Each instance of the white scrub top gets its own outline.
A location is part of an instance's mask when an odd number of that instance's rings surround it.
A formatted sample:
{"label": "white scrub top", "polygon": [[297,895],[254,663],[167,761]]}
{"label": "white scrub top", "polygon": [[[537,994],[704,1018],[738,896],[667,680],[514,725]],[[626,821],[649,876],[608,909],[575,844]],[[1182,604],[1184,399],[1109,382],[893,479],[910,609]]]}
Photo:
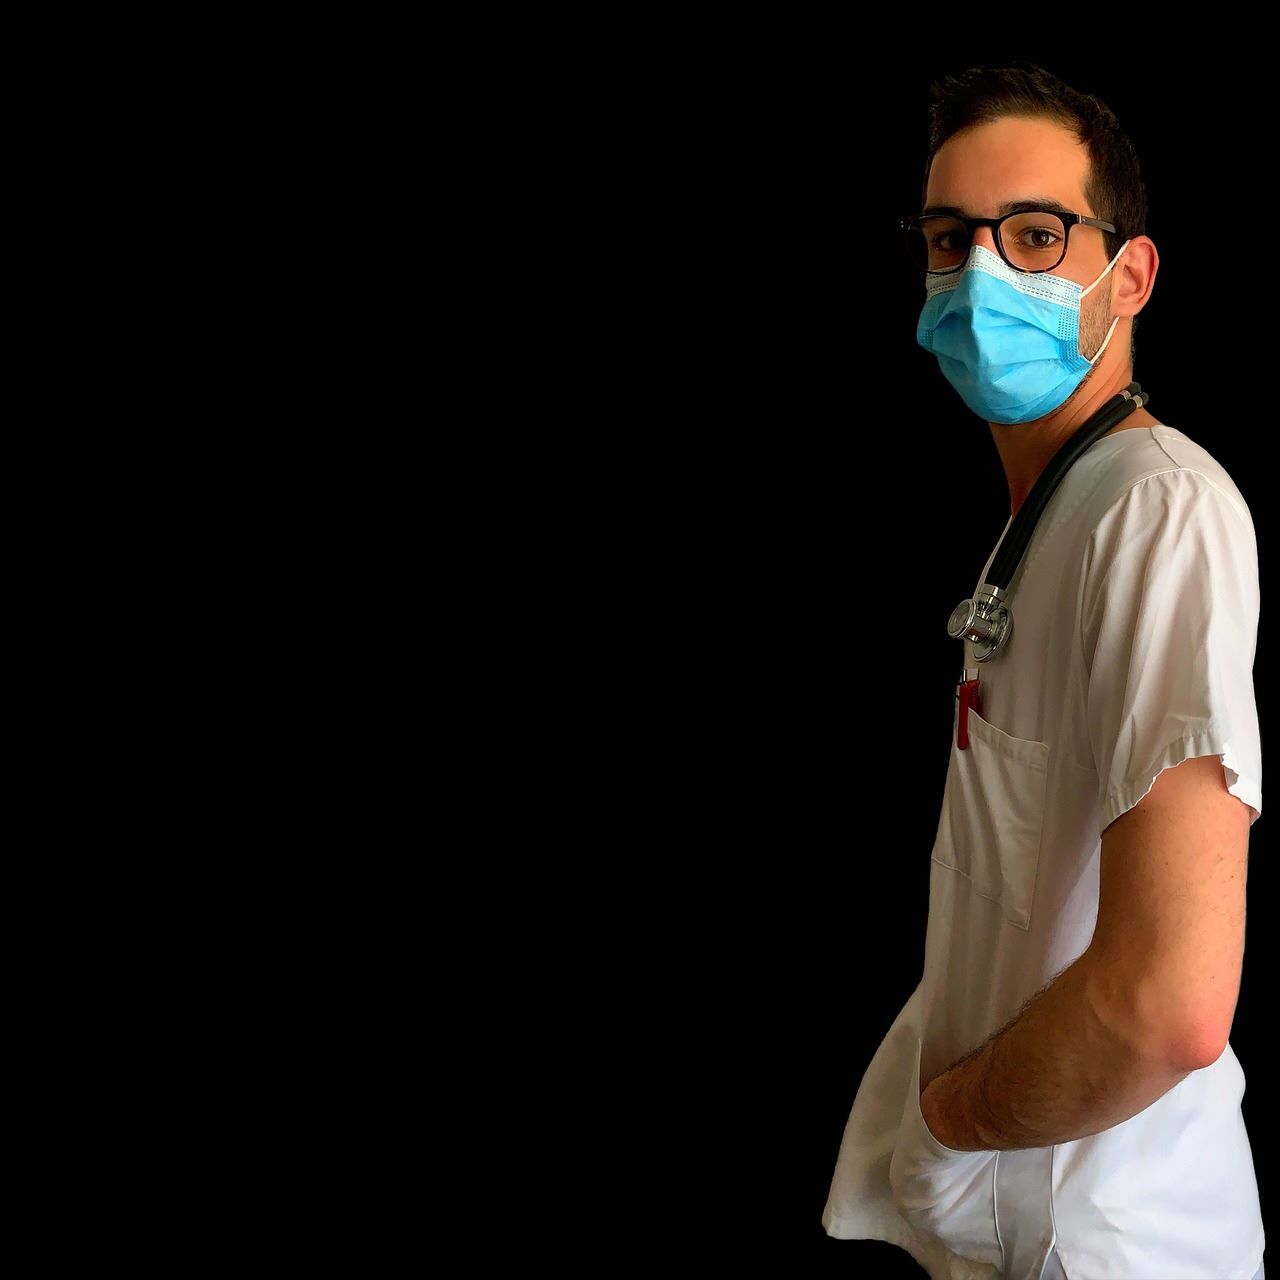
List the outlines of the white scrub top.
{"label": "white scrub top", "polygon": [[[862,1078],[845,1130],[822,1219],[828,1236],[888,1240],[908,1251],[935,1280],[1039,1280],[1051,1252],[1069,1280],[1252,1280],[1263,1260],[1264,1234],[1251,1150],[1240,1107],[1246,1079],[1232,1046],[1129,1120],[1093,1136],[1040,1148],[959,1153],[938,1143],[922,1120],[918,1082],[943,1071],[1008,1023],[1025,1003],[1088,948],[1097,919],[1101,832],[1149,791],[1159,772],[1193,756],[1220,755],[1229,791],[1251,808],[1250,824],[1261,812],[1261,745],[1252,674],[1259,612],[1258,557],[1251,512],[1229,474],[1206,450],[1178,430],[1161,424],[1104,435],[1076,461],[1044,510],[1009,590],[1015,629],[1002,652],[979,665],[980,714],[970,713],[968,750],[958,750],[953,714],[950,758],[930,868],[929,909],[923,977],[890,1028]],[[891,1160],[902,1196],[890,1188]]]}

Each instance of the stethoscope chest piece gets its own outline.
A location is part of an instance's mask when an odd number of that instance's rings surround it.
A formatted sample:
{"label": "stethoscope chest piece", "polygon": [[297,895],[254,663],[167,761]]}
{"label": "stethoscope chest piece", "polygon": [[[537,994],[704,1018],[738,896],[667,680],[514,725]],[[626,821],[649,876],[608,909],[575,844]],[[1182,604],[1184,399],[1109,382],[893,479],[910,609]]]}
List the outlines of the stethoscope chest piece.
{"label": "stethoscope chest piece", "polygon": [[953,610],[948,622],[948,634],[952,637],[972,642],[974,660],[987,663],[1008,641],[1013,627],[1013,614],[1004,602],[1004,592],[999,588],[985,583],[977,596],[963,601]]}

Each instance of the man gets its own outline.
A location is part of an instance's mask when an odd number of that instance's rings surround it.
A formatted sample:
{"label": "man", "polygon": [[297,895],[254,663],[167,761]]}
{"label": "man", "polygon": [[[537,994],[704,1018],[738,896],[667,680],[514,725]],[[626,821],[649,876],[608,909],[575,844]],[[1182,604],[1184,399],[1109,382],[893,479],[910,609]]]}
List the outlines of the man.
{"label": "man", "polygon": [[[980,671],[980,703],[958,702],[931,873],[924,975],[868,1066],[850,1113],[822,1221],[829,1236],[888,1240],[907,1250],[936,1280],[1002,1276],[1022,1280],[1242,1280],[1263,1276],[1263,1230],[1251,1153],[1239,1106],[1245,1077],[1228,1041],[1243,963],[1248,838],[1261,807],[1261,748],[1252,678],[1259,604],[1257,548],[1250,511],[1231,477],[1201,445],[1140,407],[1092,443],[1068,471],[1040,517],[1008,588],[1017,626],[996,656],[981,664],[965,639],[965,674]],[[971,411],[987,422],[1007,475],[1012,519],[1058,449],[1132,381],[1133,330],[1158,274],[1157,246],[1145,234],[1145,194],[1133,148],[1104,104],[1027,63],[974,69],[936,84],[921,216],[903,222],[928,292],[916,333]]]}

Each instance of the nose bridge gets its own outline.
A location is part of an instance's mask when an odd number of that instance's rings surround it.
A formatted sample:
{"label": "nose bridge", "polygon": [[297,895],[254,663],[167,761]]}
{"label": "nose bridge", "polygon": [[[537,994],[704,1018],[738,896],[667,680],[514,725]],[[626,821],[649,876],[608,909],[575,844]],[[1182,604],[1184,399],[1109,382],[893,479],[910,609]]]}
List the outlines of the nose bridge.
{"label": "nose bridge", "polygon": [[993,253],[999,253],[995,238],[995,228],[991,226],[982,226],[973,229],[972,243],[980,244]]}

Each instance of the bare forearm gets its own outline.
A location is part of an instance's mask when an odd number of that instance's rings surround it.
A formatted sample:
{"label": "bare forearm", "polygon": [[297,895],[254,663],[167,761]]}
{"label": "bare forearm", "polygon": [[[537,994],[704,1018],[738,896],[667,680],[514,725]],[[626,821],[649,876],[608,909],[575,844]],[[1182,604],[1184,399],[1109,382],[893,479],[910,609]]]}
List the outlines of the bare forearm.
{"label": "bare forearm", "polygon": [[957,1150],[1012,1149],[1046,1146],[1095,1134],[1125,1121],[1152,1103],[1190,1074],[1154,1048],[1156,1040],[1135,1028],[1129,1015],[1105,994],[1112,988],[1093,953],[1087,950],[998,1034],[929,1083],[921,1099],[921,1111],[938,1141]]}

